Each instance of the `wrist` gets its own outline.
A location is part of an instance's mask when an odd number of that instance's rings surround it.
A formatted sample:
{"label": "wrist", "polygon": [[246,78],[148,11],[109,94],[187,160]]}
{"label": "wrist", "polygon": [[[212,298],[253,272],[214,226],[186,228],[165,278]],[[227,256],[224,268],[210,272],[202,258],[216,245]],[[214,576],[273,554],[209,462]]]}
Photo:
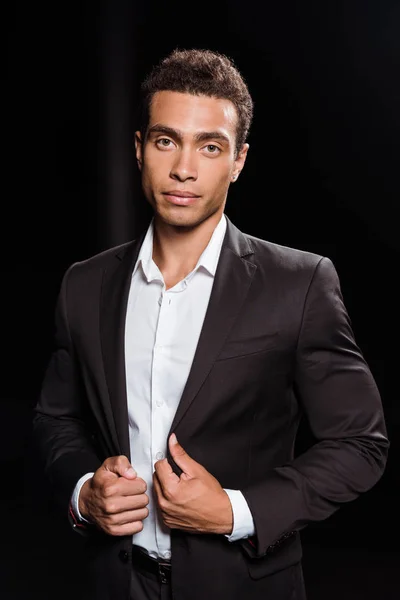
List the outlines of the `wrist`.
{"label": "wrist", "polygon": [[80,490],[78,502],[79,513],[85,520],[90,521],[90,512],[88,508],[88,499],[90,491],[91,483],[91,478],[90,480],[85,481]]}
{"label": "wrist", "polygon": [[231,535],[233,528],[234,519],[233,518],[233,511],[231,502],[229,497],[225,490],[222,490],[221,499],[221,505],[217,513],[217,517],[218,521],[216,533],[223,535]]}

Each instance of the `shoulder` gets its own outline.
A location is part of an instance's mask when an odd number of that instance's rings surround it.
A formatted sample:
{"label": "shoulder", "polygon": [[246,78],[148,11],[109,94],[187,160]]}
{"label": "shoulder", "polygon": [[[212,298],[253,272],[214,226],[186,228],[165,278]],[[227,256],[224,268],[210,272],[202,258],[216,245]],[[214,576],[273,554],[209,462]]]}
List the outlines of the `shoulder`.
{"label": "shoulder", "polygon": [[88,271],[92,269],[105,268],[109,265],[114,263],[115,259],[123,259],[126,254],[130,251],[137,240],[132,240],[125,243],[105,250],[94,255],[84,260],[74,263],[73,268]]}
{"label": "shoulder", "polygon": [[338,275],[335,267],[330,258],[316,253],[278,244],[249,235],[244,233],[253,254],[247,257],[257,268],[258,276],[270,282],[274,281],[280,286],[288,286],[293,289],[295,287],[306,291],[313,282],[326,286],[336,286],[338,282]]}
{"label": "shoulder", "polygon": [[285,270],[304,270],[315,269],[322,260],[332,262],[328,258],[316,253],[287,246],[261,239],[248,234],[244,234],[248,242],[254,253],[254,259],[256,263],[265,264],[277,268]]}
{"label": "shoulder", "polygon": [[137,240],[133,240],[95,254],[81,261],[76,262],[70,265],[64,274],[63,279],[64,284],[73,282],[79,284],[79,282],[93,278],[103,274],[106,269],[113,268],[128,256],[132,254],[134,248]]}

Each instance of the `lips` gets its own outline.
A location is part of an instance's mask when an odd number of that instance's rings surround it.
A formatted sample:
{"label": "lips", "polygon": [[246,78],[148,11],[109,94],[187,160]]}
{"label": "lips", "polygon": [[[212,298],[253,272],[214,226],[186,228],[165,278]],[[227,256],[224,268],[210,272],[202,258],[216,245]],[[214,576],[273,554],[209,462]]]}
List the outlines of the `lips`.
{"label": "lips", "polygon": [[162,193],[170,203],[177,205],[186,206],[194,204],[199,197],[199,196],[191,192],[175,190],[170,191]]}
{"label": "lips", "polygon": [[188,191],[172,190],[171,191],[165,192],[163,193],[166,195],[178,197],[182,197],[187,198],[185,197],[191,198],[195,198],[200,196]]}

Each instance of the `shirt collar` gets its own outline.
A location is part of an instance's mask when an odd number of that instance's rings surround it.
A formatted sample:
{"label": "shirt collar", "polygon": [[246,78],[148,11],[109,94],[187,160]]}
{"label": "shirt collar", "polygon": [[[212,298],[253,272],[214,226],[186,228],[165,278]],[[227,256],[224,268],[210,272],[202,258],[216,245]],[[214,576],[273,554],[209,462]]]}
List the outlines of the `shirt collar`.
{"label": "shirt collar", "polygon": [[[196,272],[201,266],[205,269],[214,277],[218,263],[220,252],[225,234],[227,225],[225,214],[222,214],[221,218],[214,230],[209,242],[200,257],[192,273]],[[156,279],[163,280],[162,275],[152,258],[154,233],[154,218],[153,216],[148,228],[137,259],[133,274],[134,274],[140,266],[148,282]]]}
{"label": "shirt collar", "polygon": [[202,265],[213,277],[215,274],[218,263],[221,248],[225,234],[227,225],[225,214],[222,214],[221,218],[214,230],[211,239],[201,255],[195,268],[195,270]]}
{"label": "shirt collar", "polygon": [[157,266],[152,259],[154,231],[154,216],[150,223],[140,250],[133,274],[141,267],[144,274],[148,282],[149,282],[156,278],[159,279],[161,274]]}

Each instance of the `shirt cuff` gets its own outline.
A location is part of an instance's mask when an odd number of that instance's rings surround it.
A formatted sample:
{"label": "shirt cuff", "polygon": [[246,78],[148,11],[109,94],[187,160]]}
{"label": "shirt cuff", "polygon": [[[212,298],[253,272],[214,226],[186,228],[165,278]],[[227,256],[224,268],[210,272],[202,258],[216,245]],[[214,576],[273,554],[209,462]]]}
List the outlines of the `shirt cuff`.
{"label": "shirt cuff", "polygon": [[231,502],[233,515],[233,529],[231,535],[225,535],[229,542],[233,542],[238,540],[247,538],[255,534],[255,528],[252,515],[246,500],[241,491],[237,490],[224,489],[228,496]]}
{"label": "shirt cuff", "polygon": [[90,522],[82,516],[79,510],[79,497],[80,491],[84,483],[91,478],[95,474],[94,473],[88,473],[82,476],[78,481],[74,489],[71,499],[71,508],[76,518],[80,521],[90,524]]}

